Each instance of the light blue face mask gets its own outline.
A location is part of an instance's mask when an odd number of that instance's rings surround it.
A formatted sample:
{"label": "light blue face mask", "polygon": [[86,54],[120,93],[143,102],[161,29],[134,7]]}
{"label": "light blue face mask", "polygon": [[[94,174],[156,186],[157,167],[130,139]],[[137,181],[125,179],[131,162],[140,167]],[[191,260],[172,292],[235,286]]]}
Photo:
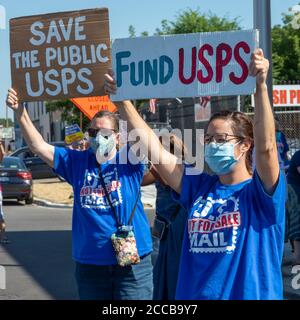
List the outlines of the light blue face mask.
{"label": "light blue face mask", "polygon": [[96,155],[97,157],[98,162],[101,163],[108,160],[107,159],[108,155],[110,154],[115,147],[115,143],[113,135],[106,137],[105,137],[99,133],[98,133],[96,137],[94,138],[90,138],[90,146]]}
{"label": "light blue face mask", "polygon": [[208,165],[212,171],[218,175],[222,175],[227,174],[232,171],[232,170],[242,155],[242,153],[237,160],[235,159],[234,152],[234,147],[241,142],[234,144],[229,142],[225,143],[221,143],[211,142],[205,146],[205,160]]}

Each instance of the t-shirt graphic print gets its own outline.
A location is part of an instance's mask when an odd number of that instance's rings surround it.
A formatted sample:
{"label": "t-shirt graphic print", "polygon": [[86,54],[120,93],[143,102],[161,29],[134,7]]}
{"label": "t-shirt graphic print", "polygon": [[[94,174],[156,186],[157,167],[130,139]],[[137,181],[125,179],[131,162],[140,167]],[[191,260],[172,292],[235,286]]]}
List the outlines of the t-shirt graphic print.
{"label": "t-shirt graphic print", "polygon": [[[105,193],[100,176],[92,171],[87,170],[86,168],[83,185],[80,191],[80,202],[82,208],[110,210],[110,205]],[[113,206],[120,206],[123,202],[121,190],[122,185],[119,176],[118,172],[117,167],[115,167],[103,175],[104,182],[106,186],[106,189],[110,197],[111,202]]]}

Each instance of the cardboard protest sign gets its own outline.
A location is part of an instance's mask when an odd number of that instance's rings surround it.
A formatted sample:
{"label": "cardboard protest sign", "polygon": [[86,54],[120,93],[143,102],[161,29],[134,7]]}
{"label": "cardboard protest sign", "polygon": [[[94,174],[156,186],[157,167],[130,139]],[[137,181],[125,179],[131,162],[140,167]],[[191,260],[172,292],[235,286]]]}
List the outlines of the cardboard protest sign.
{"label": "cardboard protest sign", "polygon": [[274,85],[273,88],[273,106],[276,107],[284,107],[288,106],[289,107],[293,107],[300,106],[300,85]]}
{"label": "cardboard protest sign", "polygon": [[11,59],[12,86],[18,93],[20,101],[34,101],[60,99],[87,96],[95,96],[103,94],[103,75],[110,66],[110,44],[108,10],[104,8],[50,14],[16,18],[10,20],[10,37]]}
{"label": "cardboard protest sign", "polygon": [[117,111],[117,107],[111,102],[108,96],[98,96],[98,97],[76,98],[71,99],[71,100],[75,105],[77,107],[91,120],[97,112],[102,111],[108,111],[114,113]]}
{"label": "cardboard protest sign", "polygon": [[76,141],[79,141],[83,139],[84,138],[84,134],[83,133],[77,124],[73,124],[75,125],[66,126],[65,129],[65,140],[66,144],[70,144]]}
{"label": "cardboard protest sign", "polygon": [[251,54],[258,46],[258,30],[248,30],[246,31],[219,32],[166,36],[119,39],[114,41],[112,49],[112,62],[118,89],[116,95],[111,95],[111,101],[130,99],[165,98],[249,94],[255,91],[255,79],[248,76],[248,70]]}

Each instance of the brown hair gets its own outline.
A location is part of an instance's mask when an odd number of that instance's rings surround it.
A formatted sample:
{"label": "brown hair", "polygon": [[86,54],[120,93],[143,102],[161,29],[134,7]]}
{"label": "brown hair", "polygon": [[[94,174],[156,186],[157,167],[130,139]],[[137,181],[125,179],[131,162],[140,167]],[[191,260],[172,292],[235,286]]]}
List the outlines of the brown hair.
{"label": "brown hair", "polygon": [[107,111],[98,111],[94,116],[91,122],[95,119],[100,118],[106,117],[110,119],[110,120],[113,125],[115,131],[118,132],[119,132],[119,117],[114,113]]}
{"label": "brown hair", "polygon": [[252,120],[246,115],[244,113],[235,111],[235,112],[234,112],[226,110],[213,114],[208,123],[207,128],[211,122],[217,119],[222,119],[228,121],[230,121],[232,126],[232,130],[235,135],[240,136],[244,138],[249,138],[251,142],[251,146],[246,155],[246,166],[249,173],[252,174],[252,154],[254,145],[253,140],[253,127]]}

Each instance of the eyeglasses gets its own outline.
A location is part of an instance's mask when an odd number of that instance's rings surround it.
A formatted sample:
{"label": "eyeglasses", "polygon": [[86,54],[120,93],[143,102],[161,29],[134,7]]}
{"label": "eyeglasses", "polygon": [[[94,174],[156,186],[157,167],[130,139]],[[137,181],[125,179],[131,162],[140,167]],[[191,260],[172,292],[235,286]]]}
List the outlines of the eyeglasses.
{"label": "eyeglasses", "polygon": [[[232,140],[237,140],[235,139],[242,140],[246,138],[244,137],[235,135],[231,135],[226,133],[219,133],[221,134],[216,134],[212,135],[208,134],[205,134],[204,139],[204,143],[207,144],[211,143],[212,142],[220,143],[220,144],[228,142]],[[229,137],[234,137],[232,138],[227,138]]]}
{"label": "eyeglasses", "polygon": [[105,137],[108,137],[115,133],[116,133],[116,131],[115,129],[99,128],[88,128],[88,130],[87,130],[90,137],[96,137],[99,132],[101,132],[101,135]]}

